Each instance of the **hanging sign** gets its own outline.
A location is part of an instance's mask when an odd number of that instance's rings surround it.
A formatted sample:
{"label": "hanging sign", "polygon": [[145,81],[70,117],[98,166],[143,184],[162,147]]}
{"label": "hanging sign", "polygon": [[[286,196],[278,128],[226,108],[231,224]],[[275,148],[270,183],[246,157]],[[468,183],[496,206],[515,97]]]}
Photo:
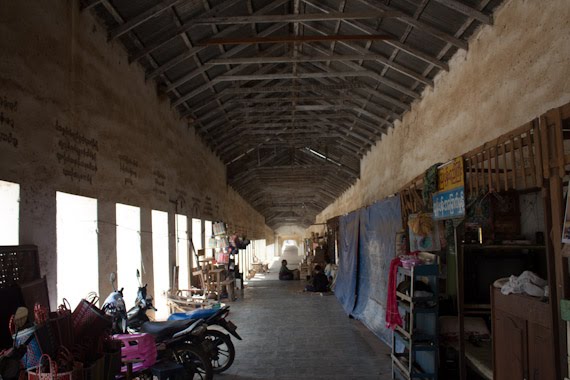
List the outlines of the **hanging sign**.
{"label": "hanging sign", "polygon": [[437,220],[459,218],[465,216],[465,202],[464,187],[463,186],[453,189],[434,193],[433,198],[433,211],[434,219]]}
{"label": "hanging sign", "polygon": [[451,161],[442,165],[438,169],[438,188],[439,192],[460,187],[464,187],[464,174],[463,157],[457,157]]}

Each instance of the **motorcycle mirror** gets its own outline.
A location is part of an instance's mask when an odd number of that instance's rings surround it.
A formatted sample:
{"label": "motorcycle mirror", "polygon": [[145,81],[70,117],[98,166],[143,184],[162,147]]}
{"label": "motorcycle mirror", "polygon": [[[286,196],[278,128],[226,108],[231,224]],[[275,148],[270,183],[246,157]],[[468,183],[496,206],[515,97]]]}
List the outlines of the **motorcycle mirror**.
{"label": "motorcycle mirror", "polygon": [[116,291],[115,280],[116,282],[116,276],[115,272],[111,272],[109,278],[112,285],[114,291]]}

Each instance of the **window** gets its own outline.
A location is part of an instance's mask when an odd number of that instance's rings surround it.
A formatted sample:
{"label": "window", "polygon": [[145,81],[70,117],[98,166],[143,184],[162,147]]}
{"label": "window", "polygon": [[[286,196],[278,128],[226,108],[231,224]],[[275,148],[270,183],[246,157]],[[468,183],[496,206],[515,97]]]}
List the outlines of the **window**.
{"label": "window", "polygon": [[[193,217],[192,222],[192,241],[194,248],[196,254],[198,254],[198,250],[202,249],[203,248],[202,241],[202,223],[200,219],[194,219]],[[193,262],[193,267],[194,269],[197,265],[197,264],[194,259]],[[191,253],[194,254],[194,252]]]}
{"label": "window", "polygon": [[160,320],[168,318],[168,311],[166,293],[169,288],[169,248],[168,225],[168,213],[160,211],[152,210],[152,236],[153,258],[154,295],[155,305],[157,309],[156,318]]}
{"label": "window", "polygon": [[190,274],[189,255],[188,232],[187,216],[176,214],[176,234],[177,264],[179,268],[179,289],[190,289]]}
{"label": "window", "polygon": [[[204,237],[205,247],[209,247],[209,241],[213,234],[212,223],[213,222],[205,220],[204,225],[204,232],[205,230]],[[205,249],[205,257],[213,257],[213,250],[212,248],[209,248]]]}
{"label": "window", "polygon": [[141,261],[140,208],[122,204],[116,204],[116,211],[117,237],[117,278],[118,288],[124,287],[124,298],[127,309],[134,305],[139,284],[136,275],[137,268],[141,272]]}
{"label": "window", "polygon": [[90,292],[98,292],[99,288],[98,255],[97,210],[97,199],[56,192],[57,225],[57,293],[58,303],[65,297],[73,308]]}
{"label": "window", "polygon": [[20,186],[17,184],[0,180],[0,245],[19,245],[19,200]]}

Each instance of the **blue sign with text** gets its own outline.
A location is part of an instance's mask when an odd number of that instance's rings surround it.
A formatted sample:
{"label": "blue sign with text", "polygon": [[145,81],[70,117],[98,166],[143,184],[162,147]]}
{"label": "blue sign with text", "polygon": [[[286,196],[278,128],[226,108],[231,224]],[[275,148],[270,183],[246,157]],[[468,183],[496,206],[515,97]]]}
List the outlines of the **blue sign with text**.
{"label": "blue sign with text", "polygon": [[433,198],[433,214],[435,220],[459,218],[465,216],[465,202],[464,187],[462,186],[454,189],[434,193]]}

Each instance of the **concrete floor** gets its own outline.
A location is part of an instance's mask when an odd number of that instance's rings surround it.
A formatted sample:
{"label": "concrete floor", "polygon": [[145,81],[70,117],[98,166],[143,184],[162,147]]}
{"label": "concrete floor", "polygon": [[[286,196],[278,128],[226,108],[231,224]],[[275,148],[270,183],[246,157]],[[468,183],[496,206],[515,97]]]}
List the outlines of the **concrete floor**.
{"label": "concrete floor", "polygon": [[[334,295],[321,295],[300,292],[304,285],[303,281],[282,281],[276,280],[280,261],[274,263],[269,274],[258,275],[249,282],[240,299],[231,303],[231,312],[228,318],[237,325],[239,334],[243,337],[243,342],[233,339],[236,349],[236,358],[231,368],[216,377],[224,380],[277,379],[391,379],[391,364],[388,347],[359,322],[348,318]],[[286,257],[289,263],[289,268],[294,270],[298,261],[290,252]]]}

